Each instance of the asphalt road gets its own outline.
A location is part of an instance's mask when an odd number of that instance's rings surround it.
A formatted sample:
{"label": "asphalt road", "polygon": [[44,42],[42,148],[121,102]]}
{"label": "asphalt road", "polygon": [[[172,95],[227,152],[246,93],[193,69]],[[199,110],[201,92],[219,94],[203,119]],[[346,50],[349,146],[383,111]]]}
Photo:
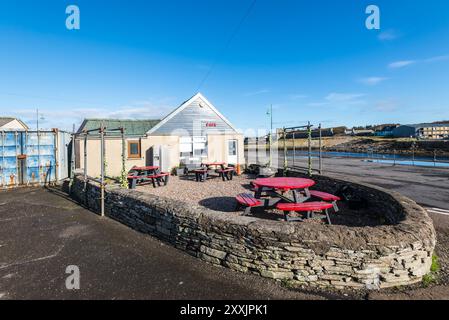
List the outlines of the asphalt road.
{"label": "asphalt road", "polygon": [[[35,189],[19,189],[0,193],[0,299],[233,299],[323,299],[323,296],[299,293],[285,289],[276,282],[251,275],[247,275],[223,268],[215,267],[188,255],[151,237],[137,232],[107,218],[102,218],[79,206],[57,190]],[[80,270],[80,290],[71,291],[66,289],[65,282],[68,276],[65,272],[68,265],[77,265]]]}

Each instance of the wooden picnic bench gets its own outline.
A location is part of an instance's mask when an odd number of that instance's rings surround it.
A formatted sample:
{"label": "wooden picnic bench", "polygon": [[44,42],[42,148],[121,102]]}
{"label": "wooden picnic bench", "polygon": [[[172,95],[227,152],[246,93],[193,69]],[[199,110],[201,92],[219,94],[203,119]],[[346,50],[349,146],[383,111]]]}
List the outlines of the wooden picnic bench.
{"label": "wooden picnic bench", "polygon": [[217,172],[222,179],[224,181],[228,180],[228,181],[233,179],[233,176],[235,172],[235,168],[225,168],[223,169],[218,169]]}
{"label": "wooden picnic bench", "polygon": [[204,168],[200,168],[202,169],[196,169],[192,171],[195,173],[195,177],[197,182],[201,181],[204,182],[207,180],[208,173],[208,169]]}
{"label": "wooden picnic bench", "polygon": [[[249,214],[252,207],[259,206],[268,209],[275,208],[284,212],[284,217],[286,221],[303,221],[301,217],[296,218],[288,216],[294,212],[307,212],[306,219],[313,218],[315,212],[320,212],[330,225],[331,223],[328,209],[333,207],[336,213],[338,210],[337,202],[341,198],[332,194],[316,190],[309,190],[315,183],[313,180],[300,178],[280,177],[278,178],[270,178],[258,179],[250,183],[254,196],[243,194],[236,196],[239,206],[246,206],[245,214]],[[313,198],[320,199],[322,202],[312,201],[309,200]],[[288,197],[286,193],[291,191],[292,197]]]}
{"label": "wooden picnic bench", "polygon": [[262,205],[262,201],[253,197],[253,195],[244,193],[243,193],[236,196],[236,200],[238,204],[238,210],[241,206],[245,208],[244,215],[250,215],[251,211],[251,208],[260,206]]}
{"label": "wooden picnic bench", "polygon": [[303,203],[278,203],[276,207],[279,210],[284,211],[285,221],[303,221],[303,218],[290,218],[289,215],[294,212],[307,212],[307,219],[312,218],[315,211],[324,212],[329,225],[331,222],[328,210],[333,207],[333,203],[323,202],[305,202]]}
{"label": "wooden picnic bench", "polygon": [[169,173],[162,172],[160,173],[156,173],[149,175],[128,175],[127,179],[128,179],[129,188],[131,189],[135,189],[137,185],[137,184],[141,184],[146,182],[147,181],[151,181],[152,184],[154,188],[161,185],[162,181],[166,186],[168,184],[169,178]]}
{"label": "wooden picnic bench", "polygon": [[340,211],[336,202],[341,200],[341,198],[332,194],[320,191],[314,190],[309,190],[311,196],[315,198],[317,198],[323,201],[327,201],[332,203],[335,213],[336,212]]}
{"label": "wooden picnic bench", "polygon": [[[194,169],[193,171],[195,174],[196,181],[199,182],[199,181],[204,182],[206,181],[209,175],[209,173],[213,172],[218,173],[219,177],[221,177],[223,181],[228,181],[233,179],[233,176],[235,172],[235,168],[233,167],[225,167],[225,164],[222,162],[216,162],[214,163],[202,163],[200,168]],[[212,169],[213,166],[218,167],[216,170]]]}

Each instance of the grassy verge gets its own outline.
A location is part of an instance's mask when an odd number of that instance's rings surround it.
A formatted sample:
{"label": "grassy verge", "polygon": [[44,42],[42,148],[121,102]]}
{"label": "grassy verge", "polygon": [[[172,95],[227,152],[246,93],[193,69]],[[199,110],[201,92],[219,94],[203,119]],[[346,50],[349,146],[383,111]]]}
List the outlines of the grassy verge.
{"label": "grassy verge", "polygon": [[427,287],[437,282],[438,278],[438,273],[440,270],[440,266],[438,257],[435,255],[437,254],[433,254],[432,259],[432,264],[430,270],[430,272],[424,276],[422,281],[424,286]]}

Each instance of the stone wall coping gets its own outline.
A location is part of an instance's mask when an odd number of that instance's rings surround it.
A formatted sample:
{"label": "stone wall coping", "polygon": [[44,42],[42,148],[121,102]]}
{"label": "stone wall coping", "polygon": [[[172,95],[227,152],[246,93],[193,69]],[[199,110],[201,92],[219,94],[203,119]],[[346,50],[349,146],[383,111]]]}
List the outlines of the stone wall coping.
{"label": "stone wall coping", "polygon": [[[134,190],[121,189],[116,186],[107,186],[105,191],[116,193],[155,207],[172,216],[182,218],[186,216],[200,223],[207,230],[218,226],[221,230],[238,237],[245,237],[251,239],[266,239],[264,245],[269,245],[271,239],[288,243],[298,243],[313,250],[318,254],[328,252],[331,247],[345,248],[347,250],[369,250],[386,254],[389,249],[394,250],[406,248],[415,243],[420,243],[425,246],[434,247],[436,236],[432,221],[425,210],[414,201],[396,192],[351,179],[344,180],[321,176],[326,178],[341,182],[348,182],[359,185],[376,192],[381,192],[391,197],[392,205],[396,205],[402,212],[403,218],[399,223],[392,225],[383,225],[372,227],[353,227],[337,225],[327,225],[296,223],[288,223],[284,221],[264,220],[254,217],[240,216],[235,213],[217,212],[201,206],[195,206],[187,203]],[[89,181],[90,184],[100,186],[95,181]],[[77,175],[76,179],[85,179]],[[183,206],[183,210],[176,209]]]}

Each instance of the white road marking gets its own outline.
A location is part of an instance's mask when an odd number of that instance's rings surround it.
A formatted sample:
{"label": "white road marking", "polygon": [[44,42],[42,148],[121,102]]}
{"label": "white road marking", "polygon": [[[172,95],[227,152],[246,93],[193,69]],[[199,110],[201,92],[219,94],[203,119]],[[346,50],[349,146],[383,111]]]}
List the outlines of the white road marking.
{"label": "white road marking", "polygon": [[432,213],[436,214],[445,215],[449,216],[449,210],[437,208],[426,208],[426,209],[428,213]]}
{"label": "white road marking", "polygon": [[33,259],[29,260],[21,261],[9,264],[3,264],[5,263],[0,264],[0,270],[11,267],[15,266],[19,266],[25,264],[37,262],[48,259],[51,259],[59,255],[62,250],[63,250],[64,246],[65,245],[63,245],[59,247],[59,248],[56,252],[50,255]]}

